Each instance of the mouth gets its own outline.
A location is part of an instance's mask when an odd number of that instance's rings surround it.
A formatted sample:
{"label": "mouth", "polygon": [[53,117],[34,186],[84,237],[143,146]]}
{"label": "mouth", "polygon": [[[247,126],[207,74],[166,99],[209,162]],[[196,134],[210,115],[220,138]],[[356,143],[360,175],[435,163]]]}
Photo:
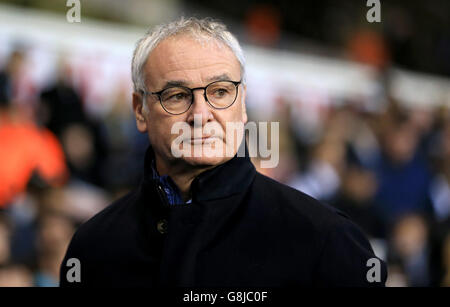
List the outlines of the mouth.
{"label": "mouth", "polygon": [[206,144],[211,143],[217,140],[221,140],[221,138],[217,136],[204,136],[200,138],[192,138],[184,140],[187,142],[189,142],[192,144]]}

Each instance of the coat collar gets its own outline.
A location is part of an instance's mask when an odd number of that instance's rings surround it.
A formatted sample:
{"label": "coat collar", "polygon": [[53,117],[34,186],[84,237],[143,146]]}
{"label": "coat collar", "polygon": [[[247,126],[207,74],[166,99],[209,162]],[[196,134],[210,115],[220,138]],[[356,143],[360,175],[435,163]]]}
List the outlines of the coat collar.
{"label": "coat collar", "polygon": [[[246,142],[242,142],[240,146],[245,146],[245,157],[238,157],[237,154],[231,159],[226,162],[200,174],[194,179],[191,185],[192,198],[194,202],[201,202],[228,197],[246,190],[254,179],[256,172],[255,168],[250,160],[246,144]],[[143,184],[153,190],[157,189],[158,180],[153,179],[153,175],[151,165],[155,157],[153,149],[150,145],[146,153],[144,167],[144,175]]]}

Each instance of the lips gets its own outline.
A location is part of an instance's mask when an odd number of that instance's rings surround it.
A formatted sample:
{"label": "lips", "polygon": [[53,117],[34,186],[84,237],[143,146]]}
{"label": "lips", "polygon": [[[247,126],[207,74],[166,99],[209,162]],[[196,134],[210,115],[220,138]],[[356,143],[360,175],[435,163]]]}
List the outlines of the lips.
{"label": "lips", "polygon": [[216,136],[203,136],[205,137],[197,138],[192,138],[185,140],[193,144],[201,144],[210,143],[216,141],[217,139],[221,139],[220,137]]}

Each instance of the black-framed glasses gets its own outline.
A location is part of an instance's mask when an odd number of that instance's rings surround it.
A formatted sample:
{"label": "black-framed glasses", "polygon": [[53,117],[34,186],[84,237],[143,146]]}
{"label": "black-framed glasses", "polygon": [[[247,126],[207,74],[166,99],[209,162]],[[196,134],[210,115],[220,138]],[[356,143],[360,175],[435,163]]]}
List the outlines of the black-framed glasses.
{"label": "black-framed glasses", "polygon": [[193,91],[198,90],[203,90],[204,99],[207,101],[210,106],[216,109],[225,109],[231,106],[235,101],[238,95],[238,87],[242,80],[236,81],[224,80],[226,81],[215,81],[209,84],[205,87],[190,88],[182,86],[172,86],[157,92],[153,92],[141,91],[145,95],[157,95],[164,110],[170,114],[177,115],[187,112],[193,103],[194,99]]}

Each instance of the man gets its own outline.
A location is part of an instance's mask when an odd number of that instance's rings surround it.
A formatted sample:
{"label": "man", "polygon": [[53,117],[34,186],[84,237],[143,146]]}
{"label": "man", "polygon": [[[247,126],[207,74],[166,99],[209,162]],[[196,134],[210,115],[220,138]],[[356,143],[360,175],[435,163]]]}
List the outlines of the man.
{"label": "man", "polygon": [[[80,227],[73,238],[61,267],[61,286],[68,286],[300,286],[383,286],[386,279],[386,267],[374,254],[368,242],[354,224],[345,217],[308,196],[257,173],[247,154],[242,158],[237,150],[245,144],[242,131],[237,131],[238,139],[229,136],[237,130],[227,129],[227,123],[242,124],[247,122],[245,103],[244,61],[239,43],[223,24],[211,20],[183,19],[157,27],[138,42],[133,58],[132,71],[134,86],[133,107],[139,131],[147,133],[151,144],[146,157],[143,181],[137,189],[114,203]],[[182,128],[188,126],[188,137],[173,132],[178,126]],[[75,268],[77,262],[81,271],[77,276]],[[194,154],[200,145],[200,154]]]}

